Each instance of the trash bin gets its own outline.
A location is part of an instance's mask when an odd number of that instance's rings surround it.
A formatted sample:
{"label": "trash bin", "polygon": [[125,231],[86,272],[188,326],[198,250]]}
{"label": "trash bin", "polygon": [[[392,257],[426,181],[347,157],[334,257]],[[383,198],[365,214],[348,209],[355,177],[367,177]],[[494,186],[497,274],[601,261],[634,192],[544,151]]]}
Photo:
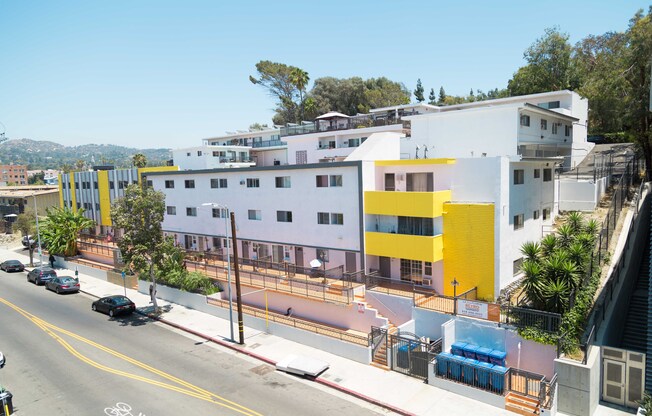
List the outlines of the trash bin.
{"label": "trash bin", "polygon": [[468,344],[464,342],[456,342],[452,344],[451,349],[451,353],[454,355],[463,356],[464,354],[464,347]]}
{"label": "trash bin", "polygon": [[479,346],[472,344],[467,344],[463,349],[465,358],[469,358],[476,359],[476,353],[479,347]]}
{"label": "trash bin", "polygon": [[495,366],[491,363],[479,361],[477,367],[478,365],[477,372],[478,386],[482,388],[489,388],[489,381],[491,369]]}
{"label": "trash bin", "polygon": [[461,366],[465,359],[463,357],[452,355],[449,362],[450,378],[456,381],[460,381],[462,376]]}
{"label": "trash bin", "polygon": [[502,366],[493,365],[495,366],[491,370],[491,391],[499,394],[503,394],[505,375],[509,369]]}
{"label": "trash bin", "polygon": [[463,371],[463,381],[470,385],[475,385],[475,371],[477,367],[479,362],[475,359],[471,358],[465,358],[464,362]]}
{"label": "trash bin", "polygon": [[476,358],[477,360],[482,362],[489,363],[490,361],[489,354],[492,350],[489,348],[481,347],[476,350]]}
{"label": "trash bin", "polygon": [[[13,408],[12,399],[13,395],[8,391],[7,390],[0,392],[0,415],[5,416],[7,416],[13,414]],[[5,412],[5,404],[9,412],[7,415]]]}
{"label": "trash bin", "polygon": [[399,347],[397,355],[397,366],[401,368],[405,368],[406,369],[410,367],[410,361],[409,356],[410,352],[409,350],[410,344],[406,344],[400,347]]}
{"label": "trash bin", "polygon": [[489,354],[489,362],[495,365],[503,366],[504,368],[505,364],[506,352],[498,350],[492,350]]}
{"label": "trash bin", "polygon": [[441,352],[443,353],[438,354],[436,358],[437,358],[437,366],[436,370],[438,376],[442,376],[446,378],[448,377],[448,369],[450,361],[454,355],[446,352]]}

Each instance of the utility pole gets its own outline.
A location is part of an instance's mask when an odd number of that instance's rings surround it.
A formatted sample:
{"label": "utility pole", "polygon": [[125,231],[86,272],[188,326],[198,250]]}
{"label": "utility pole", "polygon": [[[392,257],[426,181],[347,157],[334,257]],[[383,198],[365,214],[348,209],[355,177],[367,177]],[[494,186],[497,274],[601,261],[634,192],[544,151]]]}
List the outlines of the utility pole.
{"label": "utility pole", "polygon": [[239,344],[244,346],[244,328],[243,321],[242,300],[240,280],[238,260],[238,253],[237,244],[236,229],[235,214],[231,210],[230,214],[232,234],[234,262],[235,275],[236,287],[236,298],[238,318]]}

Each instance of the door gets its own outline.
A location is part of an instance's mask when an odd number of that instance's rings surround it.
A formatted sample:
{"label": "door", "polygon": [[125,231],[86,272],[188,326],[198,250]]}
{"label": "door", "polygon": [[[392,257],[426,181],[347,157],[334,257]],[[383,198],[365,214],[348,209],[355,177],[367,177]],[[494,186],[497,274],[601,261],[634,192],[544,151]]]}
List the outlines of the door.
{"label": "door", "polygon": [[245,259],[249,259],[249,241],[242,241],[242,257]]}
{"label": "door", "polygon": [[626,389],[625,402],[626,406],[633,408],[639,407],[639,403],[643,398],[645,387],[645,354],[631,351],[627,351]]}
{"label": "door", "polygon": [[346,252],[345,254],[346,272],[349,273],[353,273],[357,271],[356,253],[354,252]]}
{"label": "door", "polygon": [[284,254],[284,249],[282,245],[272,245],[272,261],[275,263],[279,263],[283,262]]}
{"label": "door", "polygon": [[625,400],[625,363],[604,358],[603,363],[603,369],[604,373],[603,378],[603,400],[624,406]]}
{"label": "door", "polygon": [[303,249],[302,247],[295,247],[295,264],[302,267],[304,266]]}
{"label": "door", "polygon": [[382,255],[379,259],[380,275],[383,277],[391,278],[391,265],[390,258],[388,257],[382,257]]}

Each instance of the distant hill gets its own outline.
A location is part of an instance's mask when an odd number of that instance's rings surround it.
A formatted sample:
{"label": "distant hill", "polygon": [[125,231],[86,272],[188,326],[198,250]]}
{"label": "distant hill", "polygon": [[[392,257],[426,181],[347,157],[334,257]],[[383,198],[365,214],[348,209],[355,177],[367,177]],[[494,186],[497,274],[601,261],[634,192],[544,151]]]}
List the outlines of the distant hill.
{"label": "distant hill", "polygon": [[49,169],[62,169],[65,165],[74,166],[81,160],[89,167],[93,165],[113,165],[117,168],[132,167],[132,155],[139,153],[145,154],[148,166],[157,166],[164,165],[171,157],[171,149],[139,149],[107,144],[91,144],[76,146],[65,146],[49,141],[40,141],[28,139],[13,139],[0,144],[0,164],[11,164],[9,163],[28,165],[28,170]]}

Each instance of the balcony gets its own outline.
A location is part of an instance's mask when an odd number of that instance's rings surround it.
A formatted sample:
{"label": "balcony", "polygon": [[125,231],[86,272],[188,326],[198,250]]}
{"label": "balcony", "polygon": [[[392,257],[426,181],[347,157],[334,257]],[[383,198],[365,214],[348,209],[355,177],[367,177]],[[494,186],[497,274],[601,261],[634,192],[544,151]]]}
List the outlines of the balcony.
{"label": "balcony", "polygon": [[285,146],[288,144],[287,143],[280,140],[268,140],[266,141],[261,141],[253,142],[251,146],[251,147],[255,149],[260,148],[265,148],[274,147]]}
{"label": "balcony", "polygon": [[364,193],[365,214],[430,218],[438,217],[442,215],[444,203],[450,201],[452,197],[450,190],[443,190],[434,192],[404,192],[382,191],[368,191]]}
{"label": "balcony", "polygon": [[436,262],[443,259],[443,235],[429,236],[422,236],[401,234],[374,232],[366,232],[365,235],[366,254],[378,256],[400,258],[432,262]]}
{"label": "balcony", "polygon": [[[398,119],[394,117],[383,117],[368,115],[362,115],[360,116],[353,116],[347,119],[339,119],[336,123],[332,123],[326,120],[318,120],[311,122],[303,122],[305,124],[282,127],[280,130],[281,137],[314,133],[319,132],[340,131],[345,130],[402,124],[404,128],[409,130],[412,127],[410,121]],[[403,114],[406,116],[417,114],[416,112]]]}

